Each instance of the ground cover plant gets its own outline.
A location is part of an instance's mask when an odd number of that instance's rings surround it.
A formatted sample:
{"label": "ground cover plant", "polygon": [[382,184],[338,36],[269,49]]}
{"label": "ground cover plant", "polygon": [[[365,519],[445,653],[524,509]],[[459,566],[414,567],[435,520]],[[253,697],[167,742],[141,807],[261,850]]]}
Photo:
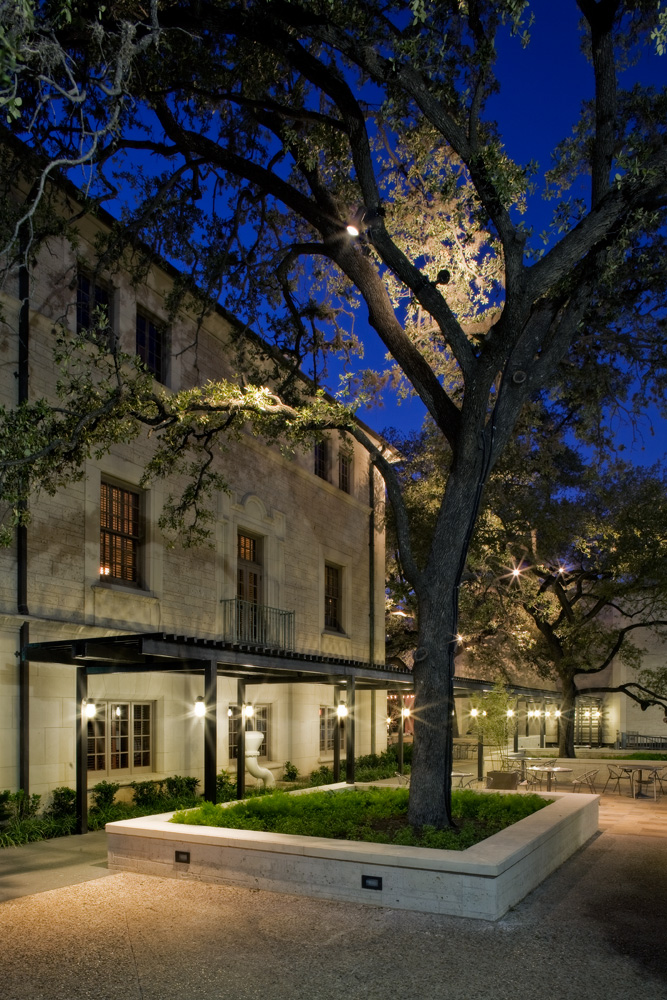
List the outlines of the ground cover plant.
{"label": "ground cover plant", "polygon": [[667,762],[667,753],[652,751],[645,751],[620,755],[618,754],[607,754],[601,753],[597,759],[612,760],[634,760],[663,761]]}
{"label": "ground cover plant", "polygon": [[299,796],[291,796],[281,791],[225,807],[206,802],[194,810],[175,812],[171,822],[205,826],[213,826],[409,846],[464,850],[544,807],[549,801],[535,795],[484,795],[466,790],[455,791],[451,799],[456,827],[440,831],[426,825],[419,833],[408,822],[409,791],[403,788],[345,789],[338,792],[325,791]]}
{"label": "ground cover plant", "polygon": [[[369,754],[355,758],[355,781],[360,782],[375,781],[395,776],[398,766],[398,748],[393,744],[380,754]],[[333,765],[322,765],[310,774],[307,785],[314,786],[334,783]],[[403,772],[410,775],[411,769],[413,743],[405,743],[403,757],[404,765]],[[345,774],[345,761],[341,760],[341,775]]]}

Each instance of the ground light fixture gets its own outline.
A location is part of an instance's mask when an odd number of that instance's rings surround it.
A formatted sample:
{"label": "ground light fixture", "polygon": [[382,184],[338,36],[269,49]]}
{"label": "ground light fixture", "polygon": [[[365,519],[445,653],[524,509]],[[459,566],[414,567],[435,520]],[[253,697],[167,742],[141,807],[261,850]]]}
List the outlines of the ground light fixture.
{"label": "ground light fixture", "polygon": [[199,696],[196,700],[194,706],[194,712],[195,716],[200,717],[205,716],[206,712],[206,707],[203,696]]}

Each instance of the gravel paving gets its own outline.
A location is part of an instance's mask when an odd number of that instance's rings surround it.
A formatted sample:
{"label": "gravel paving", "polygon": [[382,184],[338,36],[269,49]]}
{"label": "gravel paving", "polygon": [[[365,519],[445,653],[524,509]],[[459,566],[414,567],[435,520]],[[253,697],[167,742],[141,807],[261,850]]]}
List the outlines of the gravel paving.
{"label": "gravel paving", "polygon": [[664,836],[620,836],[602,832],[498,923],[421,914],[125,873],[38,892],[0,904],[0,996],[5,1000],[242,1000],[385,1000],[391,996],[457,1000],[564,1000],[584,995],[588,1000],[667,1000],[667,946],[664,939],[667,910],[667,854]]}

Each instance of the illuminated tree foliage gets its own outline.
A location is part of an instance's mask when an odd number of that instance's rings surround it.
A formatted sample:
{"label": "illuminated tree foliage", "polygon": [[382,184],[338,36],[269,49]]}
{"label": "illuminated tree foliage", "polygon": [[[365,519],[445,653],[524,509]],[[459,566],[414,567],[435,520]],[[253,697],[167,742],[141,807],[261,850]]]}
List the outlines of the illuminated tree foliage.
{"label": "illuminated tree foliage", "polygon": [[[102,267],[111,268],[133,249],[139,269],[142,244],[182,267],[181,301],[219,300],[242,320],[238,343],[249,369],[245,382],[272,386],[270,407],[255,407],[262,434],[297,438],[340,425],[370,447],[349,408],[393,382],[419,397],[449,452],[432,533],[424,553],[416,553],[400,481],[383,454],[370,448],[392,503],[402,568],[419,604],[419,635],[415,658],[415,751],[410,801],[411,823],[448,826],[451,755],[449,726],[459,588],[485,485],[526,404],[547,388],[571,426],[589,437],[598,432],[600,408],[620,398],[630,407],[663,395],[666,356],[664,331],[665,95],[638,87],[626,93],[618,87],[618,69],[636,56],[658,59],[665,25],[655,0],[577,0],[595,97],[582,105],[580,122],[558,148],[550,176],[510,161],[486,104],[502,84],[495,74],[497,43],[529,44],[530,4],[525,0],[387,0],[215,0],[49,4],[3,4],[0,82],[8,129],[54,169],[84,163],[86,171],[70,174],[91,200],[122,203],[122,223],[99,253]],[[360,307],[391,361],[389,369],[349,379],[339,403],[308,399],[299,372],[321,386],[333,353],[349,357],[361,347],[356,311]],[[168,432],[173,448],[201,447],[200,430],[210,425],[211,408],[199,398],[140,402],[133,418]],[[24,260],[41,226],[36,206],[45,190],[37,173],[26,201],[5,216],[5,260]],[[546,182],[557,197],[553,228],[540,240],[524,212],[532,184]],[[255,361],[242,324],[257,328],[275,352]],[[229,413],[230,387],[210,388],[216,414]],[[207,448],[231,428],[221,415]],[[267,378],[267,358],[277,363]]]}

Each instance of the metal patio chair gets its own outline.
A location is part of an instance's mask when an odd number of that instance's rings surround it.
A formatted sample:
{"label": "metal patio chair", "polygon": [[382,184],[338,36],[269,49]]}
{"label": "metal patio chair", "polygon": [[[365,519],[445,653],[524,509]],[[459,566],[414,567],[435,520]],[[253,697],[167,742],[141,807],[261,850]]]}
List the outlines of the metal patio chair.
{"label": "metal patio chair", "polygon": [[577,778],[572,780],[573,792],[577,791],[579,786],[586,787],[592,794],[596,794],[595,782],[594,780],[600,769],[595,769],[584,773]]}
{"label": "metal patio chair", "polygon": [[630,792],[634,797],[634,779],[631,770],[623,770],[620,766],[608,764],[608,777],[601,794],[604,794],[611,781],[613,783],[612,792],[615,788],[621,795],[621,781],[628,780],[630,784]]}
{"label": "metal patio chair", "polygon": [[664,776],[660,775],[661,769],[660,767],[655,767],[650,769],[647,776],[642,783],[645,786],[653,786],[653,795],[654,801],[657,800],[658,790],[659,787],[661,792],[665,790],[662,783]]}

